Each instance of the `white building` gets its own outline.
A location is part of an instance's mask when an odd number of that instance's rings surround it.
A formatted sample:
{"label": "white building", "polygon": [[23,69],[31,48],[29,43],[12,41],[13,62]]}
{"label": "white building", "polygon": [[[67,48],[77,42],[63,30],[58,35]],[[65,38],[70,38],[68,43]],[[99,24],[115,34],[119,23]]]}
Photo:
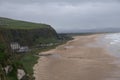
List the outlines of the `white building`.
{"label": "white building", "polygon": [[29,47],[27,46],[20,46],[20,44],[16,42],[12,42],[10,45],[12,50],[16,52],[23,53],[28,52],[29,51]]}
{"label": "white building", "polygon": [[16,42],[12,42],[10,45],[10,46],[12,50],[16,50],[20,49],[20,44]]}

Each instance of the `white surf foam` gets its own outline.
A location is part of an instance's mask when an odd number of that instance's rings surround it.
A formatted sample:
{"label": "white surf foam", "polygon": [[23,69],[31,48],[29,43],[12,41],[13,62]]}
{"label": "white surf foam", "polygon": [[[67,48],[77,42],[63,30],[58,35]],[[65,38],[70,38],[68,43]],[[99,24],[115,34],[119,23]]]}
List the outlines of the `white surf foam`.
{"label": "white surf foam", "polygon": [[107,44],[109,50],[113,52],[112,56],[113,55],[117,57],[120,57],[120,33],[114,33],[112,34],[106,34],[103,38],[103,43]]}
{"label": "white surf foam", "polygon": [[106,34],[104,38],[107,40],[106,42],[112,45],[120,43],[120,33],[116,33],[112,34]]}

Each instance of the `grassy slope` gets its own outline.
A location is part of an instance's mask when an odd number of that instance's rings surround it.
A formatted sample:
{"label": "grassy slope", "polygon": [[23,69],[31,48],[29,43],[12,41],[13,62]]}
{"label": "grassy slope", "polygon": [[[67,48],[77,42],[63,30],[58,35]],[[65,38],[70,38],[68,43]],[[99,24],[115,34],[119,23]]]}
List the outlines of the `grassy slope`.
{"label": "grassy slope", "polygon": [[[0,27],[13,29],[30,29],[43,28],[48,28],[49,25],[45,24],[36,23],[23,21],[17,20],[6,18],[4,18],[0,17]],[[4,26],[5,27],[3,27],[3,26]]]}

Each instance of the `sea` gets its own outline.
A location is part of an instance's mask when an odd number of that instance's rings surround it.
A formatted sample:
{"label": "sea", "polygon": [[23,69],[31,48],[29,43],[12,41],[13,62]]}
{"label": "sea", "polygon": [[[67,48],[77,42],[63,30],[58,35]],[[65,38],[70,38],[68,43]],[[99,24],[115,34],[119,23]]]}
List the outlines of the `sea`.
{"label": "sea", "polygon": [[104,34],[101,39],[102,42],[101,42],[104,46],[105,44],[105,48],[106,46],[109,52],[110,50],[111,55],[117,57],[119,57],[120,59],[120,33],[110,33],[108,34]]}

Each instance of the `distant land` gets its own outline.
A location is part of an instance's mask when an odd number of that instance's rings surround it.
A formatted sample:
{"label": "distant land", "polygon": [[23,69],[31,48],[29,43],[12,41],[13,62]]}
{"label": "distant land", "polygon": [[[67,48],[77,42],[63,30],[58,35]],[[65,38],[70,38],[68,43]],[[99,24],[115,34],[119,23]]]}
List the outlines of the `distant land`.
{"label": "distant land", "polygon": [[58,33],[65,33],[63,34],[70,33],[119,33],[120,32],[120,28],[98,28],[94,29],[80,29],[76,30],[64,31]]}

